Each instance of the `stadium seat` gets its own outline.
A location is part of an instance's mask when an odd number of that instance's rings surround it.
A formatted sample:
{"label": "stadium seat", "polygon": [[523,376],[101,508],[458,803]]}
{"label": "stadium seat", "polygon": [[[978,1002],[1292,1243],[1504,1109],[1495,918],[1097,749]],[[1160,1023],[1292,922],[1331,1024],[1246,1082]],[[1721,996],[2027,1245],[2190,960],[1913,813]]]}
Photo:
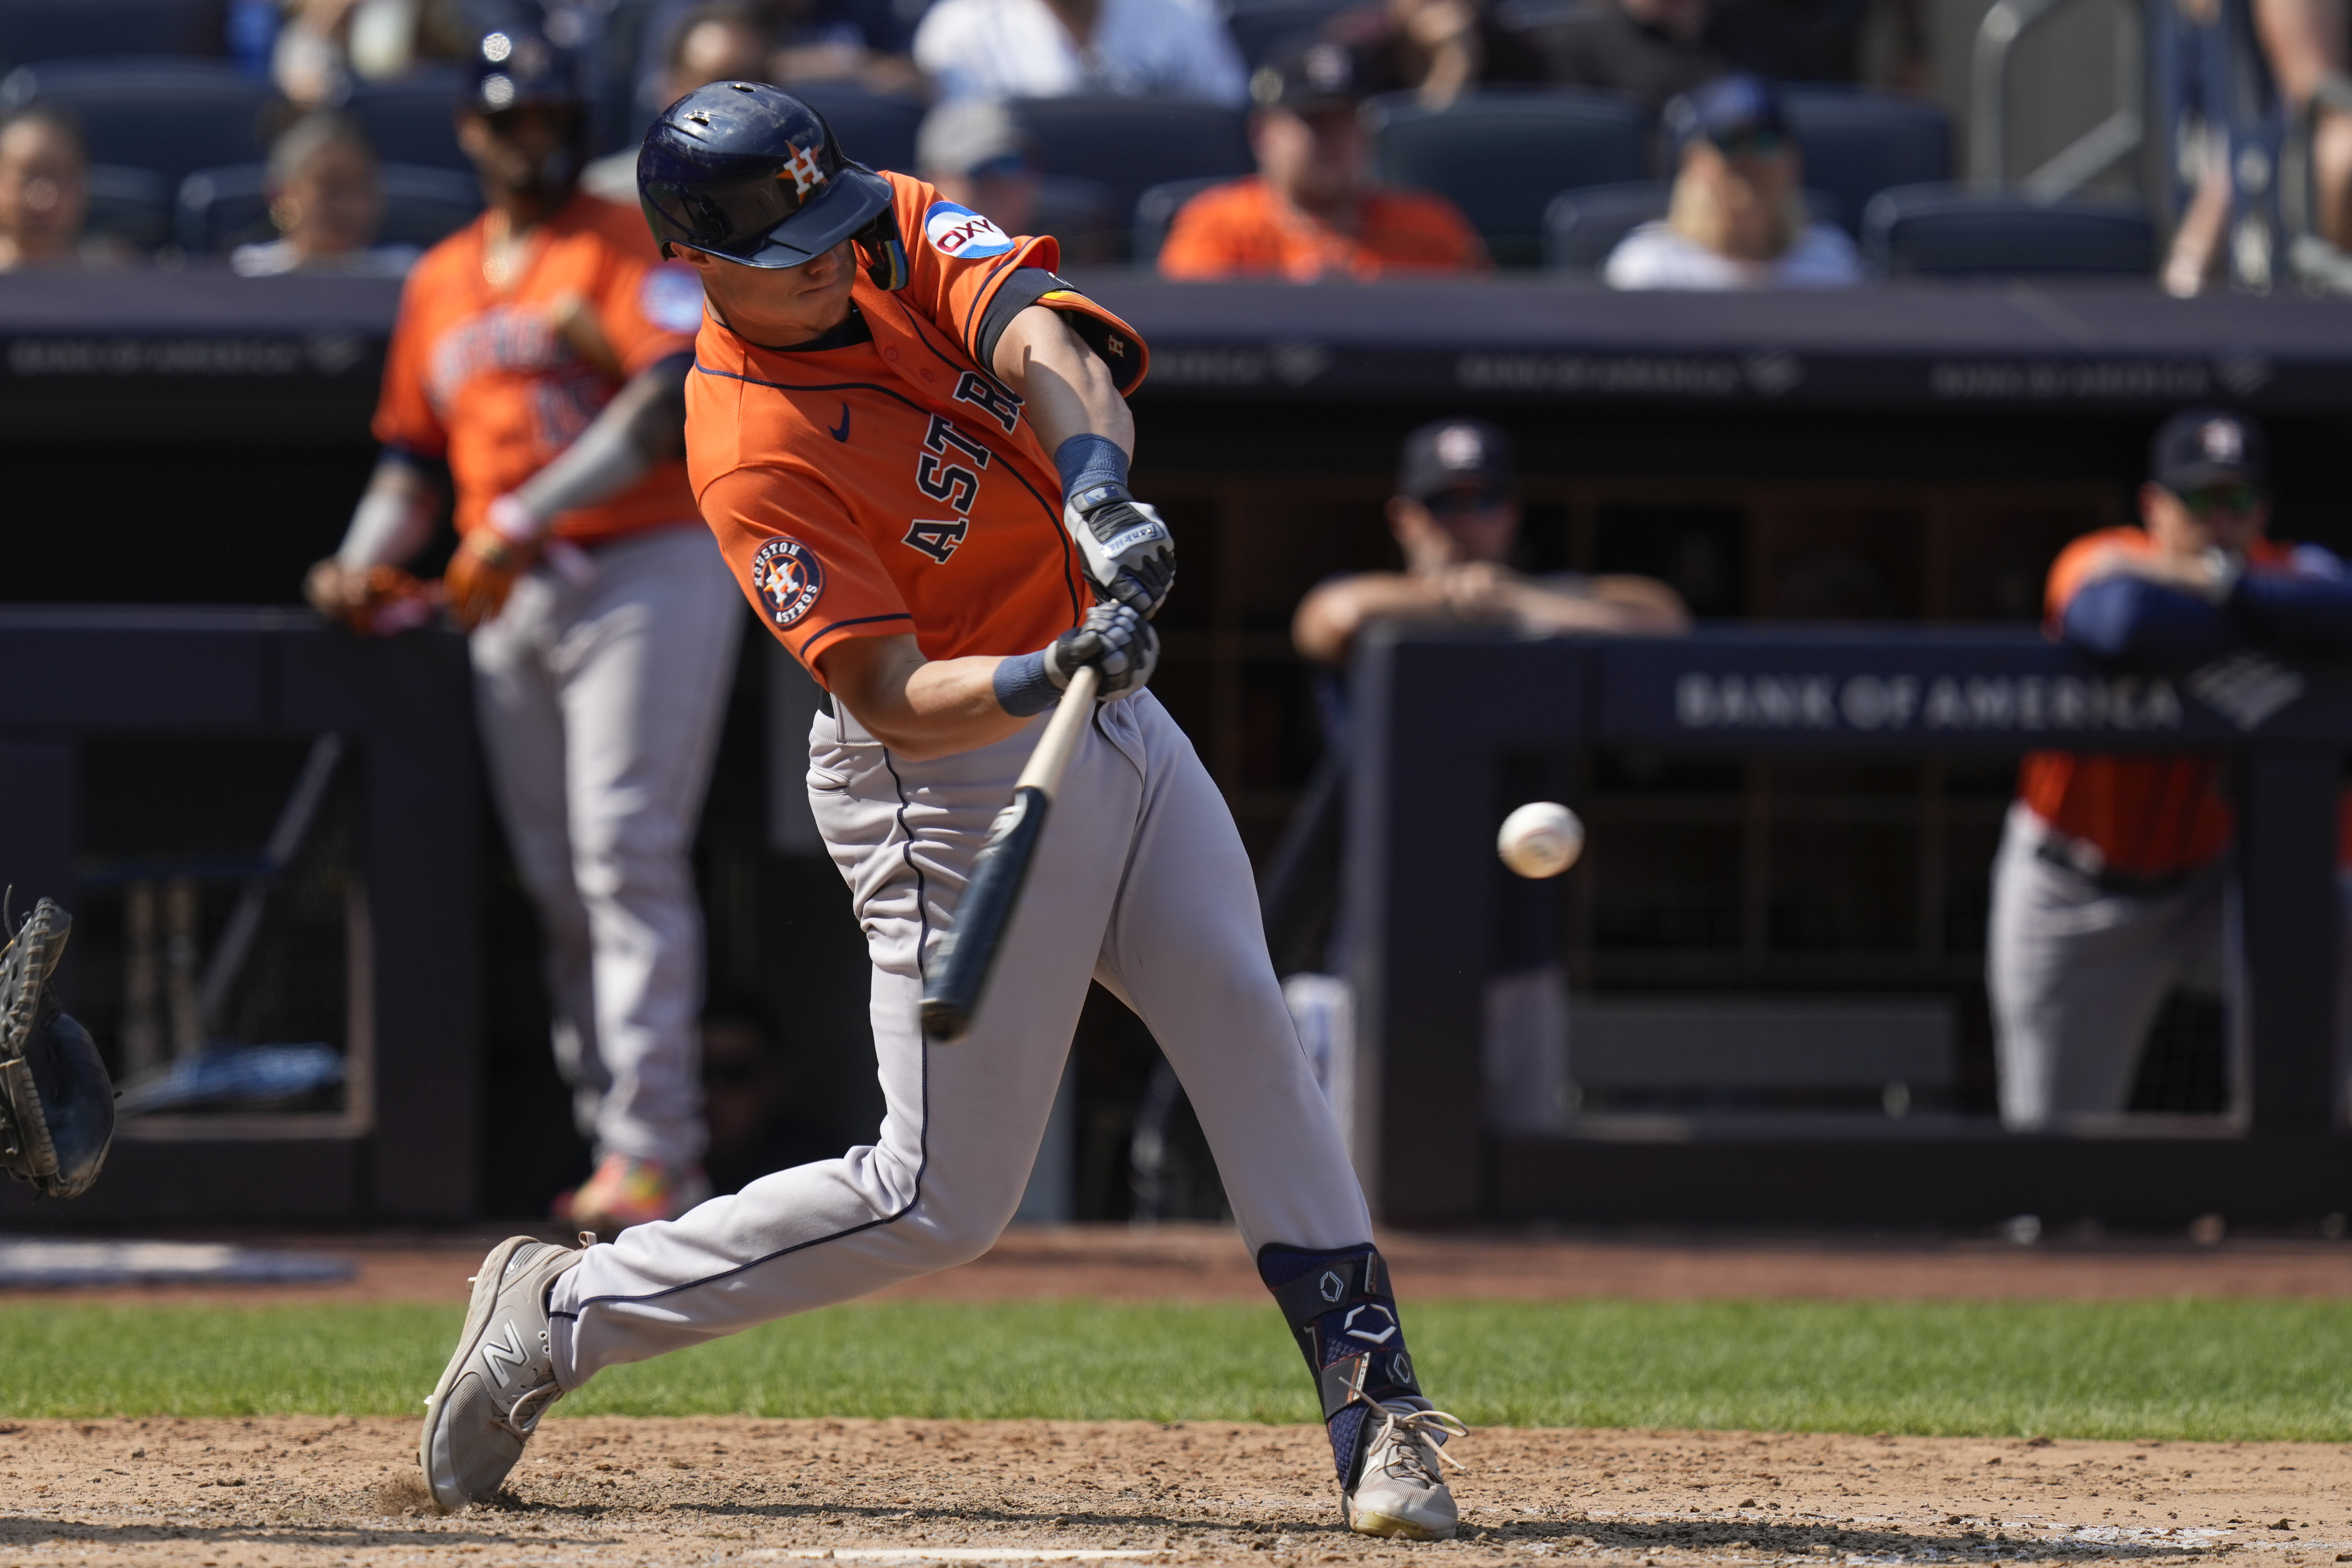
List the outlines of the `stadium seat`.
{"label": "stadium seat", "polygon": [[171,185],[163,176],[148,170],[93,163],[89,172],[90,202],[86,226],[89,233],[111,236],[142,250],[152,250],[172,237]]}
{"label": "stadium seat", "polygon": [[1863,216],[1862,248],[1872,271],[1881,276],[2089,275],[2152,276],[2158,255],[2154,225],[2138,203],[2120,198],[2084,195],[2044,205],[2011,192],[1982,192],[1955,184],[1923,184],[1891,189],[1875,196]]}
{"label": "stadium seat", "polygon": [[472,173],[470,164],[457,143],[453,118],[459,92],[458,74],[446,68],[421,70],[394,81],[358,84],[343,110],[362,128],[381,158],[388,163]]}
{"label": "stadium seat", "polygon": [[1229,32],[1245,61],[1254,68],[1264,62],[1275,47],[1287,39],[1315,32],[1332,16],[1350,7],[1351,0],[1268,0],[1266,4],[1237,4],[1226,18]]}
{"label": "stadium seat", "polygon": [[1367,105],[1376,139],[1375,167],[1384,183],[1443,194],[1459,206],[1501,266],[1534,267],[1543,259],[1546,205],[1563,189],[1634,181],[1643,173],[1644,131],[1641,111],[1633,102],[1612,94],[1573,89],[1487,89],[1463,97],[1441,111],[1424,108],[1412,95],[1392,93]]}
{"label": "stadium seat", "polygon": [[191,59],[144,57],[59,61],[17,68],[0,81],[0,113],[39,100],[56,104],[77,116],[93,162],[147,170],[165,178],[169,189],[194,170],[257,159],[266,153],[264,118],[277,97],[268,84],[247,78],[226,64]]}
{"label": "stadium seat", "polygon": [[1107,188],[1114,224],[1132,213],[1144,190],[1173,181],[1208,177],[1232,177],[1255,171],[1241,113],[1214,106],[1177,100],[1088,97],[1013,100],[1009,110],[1035,147],[1042,170],[1048,175],[1093,181]]}
{"label": "stadium seat", "polygon": [[1919,100],[1833,85],[1784,88],[1783,108],[1801,148],[1806,186],[1835,196],[1842,215],[1839,221],[1852,232],[1873,196],[1894,186],[1948,180],[1952,174],[1952,133],[1948,116],[1941,107]]}
{"label": "stadium seat", "polygon": [[[179,244],[193,255],[220,255],[237,245],[276,237],[268,216],[266,164],[247,163],[192,173],[179,186],[176,231]],[[479,188],[473,175],[437,168],[386,163],[379,170],[386,200],[379,239],[383,242],[430,246],[472,219],[482,208]]]}
{"label": "stadium seat", "polygon": [[222,0],[0,0],[0,68],[48,60],[103,56],[219,56],[225,51],[226,20]]}
{"label": "stadium seat", "polygon": [[876,93],[847,80],[801,83],[791,90],[825,117],[849,158],[871,167],[914,174],[917,132],[928,108],[921,100],[909,97]]}
{"label": "stadium seat", "polygon": [[[1547,208],[1545,225],[1545,264],[1549,270],[1596,273],[1621,240],[1639,225],[1666,216],[1672,194],[1672,182],[1654,181],[1580,188],[1562,193]],[[1824,191],[1808,190],[1804,194],[1809,218],[1817,223],[1843,223],[1838,200]]]}
{"label": "stadium seat", "polygon": [[1227,183],[1231,176],[1218,175],[1169,182],[1147,188],[1136,201],[1133,221],[1133,258],[1138,266],[1149,268],[1155,264],[1178,212],[1194,196],[1210,188]]}

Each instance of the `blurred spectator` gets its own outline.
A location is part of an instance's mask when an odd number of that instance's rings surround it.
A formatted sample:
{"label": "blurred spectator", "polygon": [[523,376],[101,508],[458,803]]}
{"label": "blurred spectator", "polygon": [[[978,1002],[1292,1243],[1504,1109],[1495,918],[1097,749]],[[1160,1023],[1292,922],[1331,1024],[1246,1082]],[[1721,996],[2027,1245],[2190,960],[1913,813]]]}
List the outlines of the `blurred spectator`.
{"label": "blurred spectator", "polygon": [[1008,235],[1024,236],[1036,234],[1040,183],[1028,142],[1003,104],[993,100],[964,99],[940,105],[924,119],[917,137],[918,175],[934,185],[945,199],[988,217]]}
{"label": "blurred spectator", "polygon": [[[663,70],[653,95],[661,110],[710,81],[728,79],[767,80],[769,34],[749,12],[731,5],[698,5],[680,14],[667,37]],[[580,185],[593,195],[634,207],[638,200],[635,169],[638,147],[634,141],[620,149],[586,164]]]}
{"label": "blurred spectator", "polygon": [[1625,93],[1655,115],[1672,100],[1730,71],[1731,64],[1708,43],[1709,0],[1601,0],[1545,31],[1552,80],[1559,85],[1604,89]]}
{"label": "blurred spectator", "polygon": [[783,0],[777,9],[775,30],[782,42],[770,61],[772,79],[782,84],[824,79],[854,79],[874,92],[922,96],[925,90],[923,78],[910,56],[915,18],[921,15],[922,5],[893,0]]}
{"label": "blurred spectator", "polygon": [[2326,86],[2333,88],[2333,100],[2316,121],[2312,147],[2312,179],[2316,199],[2314,221],[2317,234],[2341,250],[2352,251],[2352,83],[2346,80],[2348,49],[2352,49],[2352,22],[2343,0],[2252,0],[2255,31],[2293,124]]}
{"label": "blurred spectator", "polygon": [[328,111],[313,111],[295,121],[272,145],[268,161],[269,215],[280,236],[276,241],[238,246],[228,258],[231,269],[244,277],[273,276],[296,271],[334,271],[363,275],[404,277],[422,252],[412,245],[373,245],[385,206],[376,157],[363,132],[346,117]]}
{"label": "blurred spectator", "polygon": [[1523,35],[1497,19],[1486,0],[1387,0],[1382,4],[1344,12],[1326,26],[1325,38],[1345,45],[1357,55],[1367,92],[1413,91],[1428,108],[1443,108],[1467,88],[1488,84],[1542,84],[1550,72],[1543,52]]}
{"label": "blurred spectator", "polygon": [[[2075,1117],[2113,1115],[2126,1110],[2145,1038],[2172,989],[2224,993],[2242,1038],[2239,966],[2228,948],[2232,813],[2222,756],[2040,752],[2025,758],[1993,868],[1986,970],[1995,1028],[2001,1118],[2012,1131],[2048,1131]],[[2178,413],[2158,431],[2139,500],[2141,526],[2108,529],[2074,541],[2050,569],[2046,603],[2050,633],[2107,664],[2179,675],[2231,658],[2230,680],[2198,683],[2206,699],[2249,730],[2263,719],[2287,675],[2263,657],[2271,648],[2338,657],[2352,645],[2352,571],[2327,551],[2269,540],[2270,489],[2264,433],[2252,420],[2216,408]]]}
{"label": "blurred spectator", "polygon": [[474,0],[286,0],[286,16],[271,47],[270,74],[278,89],[299,107],[340,104],[348,95],[353,77],[377,81],[402,76],[424,58],[453,58],[467,50],[480,31],[468,14]]}
{"label": "blurred spectator", "polygon": [[1206,0],[937,0],[916,30],[913,58],[942,99],[1050,97],[1093,93],[1188,99],[1237,106],[1248,96],[1244,66],[1216,9]]}
{"label": "blurred spectator", "polygon": [[1370,183],[1369,138],[1358,112],[1365,91],[1360,56],[1338,43],[1301,41],[1281,50],[1251,78],[1250,136],[1260,173],[1198,195],[1177,214],[1159,260],[1163,276],[1192,280],[1260,275],[1308,283],[1325,278],[1367,279],[1395,271],[1460,271],[1487,267],[1483,244],[1454,205],[1433,193],[1381,189]]}
{"label": "blurred spectator", "polygon": [[2312,127],[2310,183],[2314,232],[2340,250],[2352,250],[2352,81],[2347,81],[2347,25],[2341,0],[2250,0],[2242,5],[2218,0],[2178,0],[2181,123],[2174,135],[2193,189],[2176,226],[2161,278],[2166,289],[2178,296],[2194,295],[2225,274],[2241,286],[2266,292],[2283,266],[2275,176],[2281,136],[2292,139],[2315,97],[2326,105]]}
{"label": "blurred spectator", "polygon": [[796,1123],[789,1114],[790,1082],[761,1011],[748,1005],[720,1004],[707,1013],[701,1024],[701,1074],[709,1141],[704,1163],[715,1194],[732,1194],[761,1176],[838,1154],[840,1150]]}
{"label": "blurred spectator", "polygon": [[1521,509],[1507,436],[1483,421],[1457,419],[1424,425],[1409,435],[1401,458],[1396,494],[1387,505],[1388,524],[1404,557],[1403,572],[1359,574],[1328,579],[1307,595],[1294,616],[1293,640],[1302,657],[1328,666],[1344,664],[1363,625],[1379,618],[1456,619],[1505,622],[1531,632],[1673,633],[1687,629],[1688,616],[1678,595],[1664,584],[1645,576],[1560,574],[1538,578],[1519,574],[1508,565],[1519,535]]}
{"label": "blurred spectator", "polygon": [[[1291,630],[1297,652],[1326,669],[1317,689],[1328,749],[1284,839],[1288,849],[1267,873],[1265,907],[1295,918],[1306,900],[1287,884],[1321,865],[1337,882],[1350,738],[1339,668],[1350,658],[1359,633],[1375,620],[1498,622],[1528,633],[1676,634],[1688,628],[1688,614],[1675,591],[1653,577],[1564,574],[1534,578],[1512,568],[1523,513],[1510,442],[1505,432],[1483,421],[1457,417],[1421,426],[1404,441],[1387,521],[1403,554],[1404,570],[1338,575],[1314,588],[1297,607]],[[1559,954],[1556,885],[1505,877],[1500,893],[1501,932],[1485,988],[1481,1049],[1486,1120],[1496,1129],[1551,1131],[1566,1109],[1567,991]],[[1354,1126],[1355,1070],[1350,990],[1352,934],[1339,900],[1323,961],[1326,973],[1291,973],[1283,986],[1303,1045],[1343,1129]],[[1285,952],[1293,940],[1270,918],[1269,937]]]}
{"label": "blurred spectator", "polygon": [[0,271],[43,264],[117,265],[131,258],[130,248],[110,237],[89,236],[84,233],[89,205],[89,161],[78,125],[62,111],[35,102],[0,121]]}
{"label": "blurred spectator", "polygon": [[1603,267],[1603,279],[1617,289],[1729,289],[1749,288],[1836,288],[1854,285],[1863,278],[1860,256],[1843,229],[1809,220],[1804,205],[1800,155],[1771,87],[1760,78],[1733,75],[1707,84],[1669,107],[1668,122],[1684,142],[1667,219],[1636,227],[1616,247]]}

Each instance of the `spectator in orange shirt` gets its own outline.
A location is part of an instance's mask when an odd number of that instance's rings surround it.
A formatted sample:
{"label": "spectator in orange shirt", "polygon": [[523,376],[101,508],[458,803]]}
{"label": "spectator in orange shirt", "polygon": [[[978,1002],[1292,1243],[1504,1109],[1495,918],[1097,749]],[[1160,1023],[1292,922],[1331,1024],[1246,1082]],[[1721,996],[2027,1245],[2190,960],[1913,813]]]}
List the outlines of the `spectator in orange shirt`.
{"label": "spectator in orange shirt", "polygon": [[1367,280],[1395,271],[1457,271],[1486,268],[1489,264],[1483,244],[1454,205],[1434,194],[1381,189],[1370,184],[1368,142],[1357,113],[1365,92],[1362,60],[1341,44],[1305,41],[1283,50],[1253,75],[1250,133],[1260,174],[1203,192],[1179,211],[1159,260],[1162,275],[1181,280],[1274,276],[1307,283],[1331,278]]}

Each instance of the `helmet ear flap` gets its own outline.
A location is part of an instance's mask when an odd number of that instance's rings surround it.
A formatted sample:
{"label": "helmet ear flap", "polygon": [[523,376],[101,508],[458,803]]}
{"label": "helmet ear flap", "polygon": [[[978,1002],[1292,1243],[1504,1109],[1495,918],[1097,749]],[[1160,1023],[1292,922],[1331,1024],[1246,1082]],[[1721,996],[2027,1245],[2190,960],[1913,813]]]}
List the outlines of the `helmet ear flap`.
{"label": "helmet ear flap", "polygon": [[872,283],[887,292],[903,289],[910,280],[910,264],[892,207],[886,205],[873,222],[854,239]]}

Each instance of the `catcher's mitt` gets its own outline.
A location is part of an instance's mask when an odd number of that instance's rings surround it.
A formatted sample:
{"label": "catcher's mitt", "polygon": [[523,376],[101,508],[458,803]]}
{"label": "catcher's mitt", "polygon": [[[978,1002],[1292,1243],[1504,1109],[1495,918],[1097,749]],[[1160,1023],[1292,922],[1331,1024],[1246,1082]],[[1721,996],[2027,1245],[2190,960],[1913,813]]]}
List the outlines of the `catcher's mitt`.
{"label": "catcher's mitt", "polygon": [[94,1184],[107,1156],[114,1129],[113,1089],[109,1075],[87,1030],[63,1011],[49,985],[70,931],[70,917],[51,900],[42,898],[0,956],[0,1167],[50,1197],[78,1197]]}

